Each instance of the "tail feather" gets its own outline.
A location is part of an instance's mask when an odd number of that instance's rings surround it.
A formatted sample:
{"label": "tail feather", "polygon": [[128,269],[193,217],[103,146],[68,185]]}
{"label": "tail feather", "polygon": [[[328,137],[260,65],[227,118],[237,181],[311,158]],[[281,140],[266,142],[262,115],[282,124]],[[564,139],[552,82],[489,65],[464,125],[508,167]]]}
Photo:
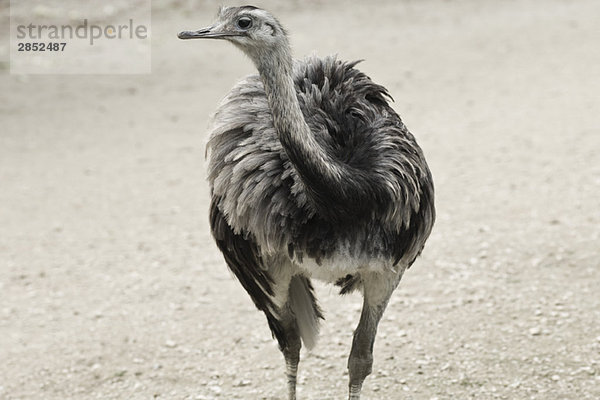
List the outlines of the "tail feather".
{"label": "tail feather", "polygon": [[316,345],[319,332],[319,319],[324,319],[320,308],[316,301],[314,290],[310,280],[303,276],[297,275],[292,278],[289,288],[289,302],[291,309],[295,316],[298,330],[304,346],[310,350]]}

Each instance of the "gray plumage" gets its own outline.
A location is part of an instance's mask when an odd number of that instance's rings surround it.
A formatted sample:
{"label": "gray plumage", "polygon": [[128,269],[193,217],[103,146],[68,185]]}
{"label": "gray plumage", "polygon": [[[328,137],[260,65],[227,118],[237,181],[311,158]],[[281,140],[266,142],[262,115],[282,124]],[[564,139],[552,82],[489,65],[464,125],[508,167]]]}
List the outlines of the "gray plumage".
{"label": "gray plumage", "polygon": [[363,312],[356,331],[348,364],[350,375],[349,399],[359,399],[362,383],[371,370],[373,343],[378,322],[392,293],[404,272],[421,252],[435,220],[433,181],[422,152],[414,138],[388,103],[390,97],[386,89],[374,83],[355,67],[356,62],[343,62],[331,57],[293,61],[286,32],[271,14],[254,6],[221,8],[216,24],[200,31],[179,33],[179,38],[224,38],[243,50],[254,62],[259,72],[238,83],[225,98],[215,114],[207,146],[209,156],[208,175],[212,196],[210,221],[213,235],[228,264],[259,309],[263,311],[286,359],[289,399],[295,399],[296,374],[301,339],[309,349],[315,344],[322,313],[316,302],[310,278],[314,277],[338,284],[343,294],[359,288],[364,296]]}

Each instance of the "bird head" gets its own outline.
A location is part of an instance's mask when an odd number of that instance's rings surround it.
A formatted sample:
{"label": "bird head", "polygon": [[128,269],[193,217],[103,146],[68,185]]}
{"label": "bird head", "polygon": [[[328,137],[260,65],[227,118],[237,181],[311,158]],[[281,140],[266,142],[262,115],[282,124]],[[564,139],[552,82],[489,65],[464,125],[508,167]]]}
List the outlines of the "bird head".
{"label": "bird head", "polygon": [[265,10],[252,6],[243,6],[239,7],[221,7],[218,13],[216,21],[209,27],[193,31],[183,31],[178,34],[179,39],[224,39],[234,44],[252,59],[257,66],[261,65],[261,60],[265,58],[273,58],[274,53],[289,50],[289,46],[286,32],[276,18]]}

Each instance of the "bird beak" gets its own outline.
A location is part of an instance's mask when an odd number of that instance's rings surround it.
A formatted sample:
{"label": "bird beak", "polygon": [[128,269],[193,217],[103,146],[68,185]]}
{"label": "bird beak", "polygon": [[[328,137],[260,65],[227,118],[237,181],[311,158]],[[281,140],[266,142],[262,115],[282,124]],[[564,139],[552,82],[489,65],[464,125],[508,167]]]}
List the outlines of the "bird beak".
{"label": "bird beak", "polygon": [[217,26],[210,26],[212,27],[205,28],[195,31],[184,31],[179,33],[178,36],[179,39],[190,39],[213,38],[217,39],[235,36],[242,36],[241,32],[232,32],[219,30]]}

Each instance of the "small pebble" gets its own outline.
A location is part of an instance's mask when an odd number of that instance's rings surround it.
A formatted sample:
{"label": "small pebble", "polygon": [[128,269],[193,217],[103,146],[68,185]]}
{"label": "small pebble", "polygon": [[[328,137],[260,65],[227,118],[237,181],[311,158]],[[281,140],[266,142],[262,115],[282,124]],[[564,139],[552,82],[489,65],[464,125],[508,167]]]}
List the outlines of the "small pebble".
{"label": "small pebble", "polygon": [[210,390],[216,394],[220,394],[222,392],[222,388],[220,386],[216,385],[211,385],[213,386],[209,386],[209,390]]}
{"label": "small pebble", "polygon": [[533,336],[537,336],[541,334],[542,331],[541,330],[539,327],[534,327],[529,329],[529,334]]}

